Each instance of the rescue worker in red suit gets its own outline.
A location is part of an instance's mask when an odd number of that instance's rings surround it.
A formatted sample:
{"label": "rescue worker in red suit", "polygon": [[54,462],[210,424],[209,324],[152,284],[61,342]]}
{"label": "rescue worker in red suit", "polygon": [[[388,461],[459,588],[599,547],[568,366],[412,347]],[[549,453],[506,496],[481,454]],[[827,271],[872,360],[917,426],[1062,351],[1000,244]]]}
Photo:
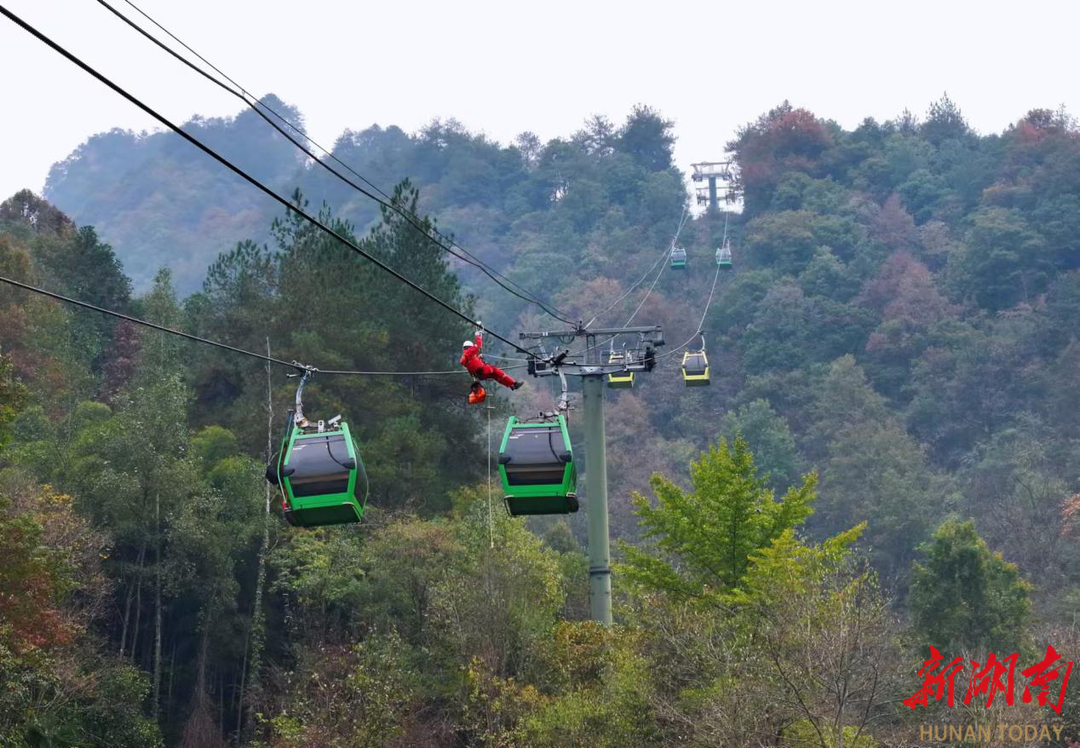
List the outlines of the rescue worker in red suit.
{"label": "rescue worker in red suit", "polygon": [[516,381],[502,370],[485,362],[481,356],[482,342],[482,330],[478,330],[475,337],[475,341],[464,341],[463,346],[463,351],[460,362],[476,380],[493,379],[500,384],[513,390],[519,389],[523,383]]}

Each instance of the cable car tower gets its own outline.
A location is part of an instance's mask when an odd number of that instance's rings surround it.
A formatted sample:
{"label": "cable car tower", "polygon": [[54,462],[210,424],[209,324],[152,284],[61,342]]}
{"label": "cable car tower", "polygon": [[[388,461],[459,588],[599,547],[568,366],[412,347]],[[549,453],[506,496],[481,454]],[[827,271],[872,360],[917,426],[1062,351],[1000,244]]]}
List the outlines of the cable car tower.
{"label": "cable car tower", "polygon": [[[541,356],[529,360],[529,373],[535,377],[558,376],[577,376],[582,382],[586,462],[586,489],[590,594],[590,617],[606,625],[612,624],[612,608],[610,570],[610,553],[604,403],[605,381],[609,376],[622,377],[636,373],[652,371],[656,363],[656,349],[665,345],[661,326],[649,326],[614,328],[588,328],[580,323],[576,329],[562,331],[520,332],[520,339],[536,341]],[[546,350],[546,342],[555,341],[557,346],[568,346],[583,338],[585,349],[577,354]],[[630,338],[613,356],[615,338]]]}
{"label": "cable car tower", "polygon": [[[701,205],[707,205],[707,210],[711,212],[719,210],[719,201],[721,194],[725,203],[734,203],[736,199],[734,184],[735,177],[733,160],[728,160],[717,162],[703,162],[690,165],[693,169],[692,180],[696,183],[697,203]],[[718,180],[722,183],[718,187]]]}

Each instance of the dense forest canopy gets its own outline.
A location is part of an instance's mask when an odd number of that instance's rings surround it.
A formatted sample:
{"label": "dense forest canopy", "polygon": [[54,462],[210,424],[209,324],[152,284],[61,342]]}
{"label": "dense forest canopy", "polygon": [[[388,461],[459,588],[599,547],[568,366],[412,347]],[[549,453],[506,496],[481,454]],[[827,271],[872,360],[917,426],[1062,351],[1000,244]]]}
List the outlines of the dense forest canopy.
{"label": "dense forest canopy", "polygon": [[[129,746],[738,746],[839,747],[912,746],[920,724],[1055,724],[1049,745],[1066,747],[1080,732],[1080,692],[1072,688],[1059,710],[998,699],[990,709],[906,708],[930,649],[980,662],[1016,653],[1026,669],[1052,646],[1068,661],[1080,654],[1080,477],[1080,130],[1066,111],[1032,110],[1001,134],[977,134],[947,96],[916,115],[847,129],[786,102],[749,123],[726,146],[737,164],[742,213],[693,215],[679,234],[689,265],[628,296],[600,319],[663,325],[671,348],[694,335],[714,273],[713,253],[726,229],[733,239],[736,271],[723,277],[704,324],[714,385],[685,389],[673,357],[606,399],[617,624],[609,629],[588,622],[584,518],[515,520],[488,506],[486,414],[465,405],[466,377],[316,378],[304,402],[321,414],[345,413],[364,452],[373,492],[363,524],[309,531],[286,526],[262,476],[296,383],[249,361],[8,288],[0,295],[0,660],[0,745]],[[51,172],[44,199],[23,191],[0,204],[0,274],[253,351],[331,368],[412,371],[453,369],[468,327],[252,190],[172,135],[115,131],[93,137]],[[528,132],[506,146],[442,121],[412,135],[392,126],[342,134],[333,152],[409,209],[505,274],[583,320],[615,301],[667,248],[691,199],[671,154],[677,126],[643,105],[619,123],[593,116],[579,132],[544,143]],[[404,221],[332,178],[246,111],[233,119],[194,119],[185,126],[401,273],[505,333],[553,326],[540,311],[456,263]],[[525,390],[495,400],[497,417],[552,407],[548,382],[529,378]]]}

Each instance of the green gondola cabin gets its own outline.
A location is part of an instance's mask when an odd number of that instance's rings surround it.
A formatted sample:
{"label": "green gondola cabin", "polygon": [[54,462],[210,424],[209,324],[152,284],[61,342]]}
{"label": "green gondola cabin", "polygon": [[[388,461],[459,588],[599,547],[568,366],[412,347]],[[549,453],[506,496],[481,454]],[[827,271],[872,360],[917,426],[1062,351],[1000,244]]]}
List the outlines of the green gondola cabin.
{"label": "green gondola cabin", "polygon": [[717,249],[716,256],[716,264],[722,268],[729,269],[733,267],[732,255],[729,242],[726,239],[723,244]]}
{"label": "green gondola cabin", "polygon": [[516,416],[510,418],[499,450],[498,467],[508,512],[513,516],[524,515],[564,514],[578,511],[579,505],[576,493],[577,474],[565,418],[559,414],[555,419],[532,423],[519,421]]}
{"label": "green gondola cabin", "polygon": [[687,253],[685,249],[681,247],[675,247],[671,250],[670,259],[670,266],[674,269],[685,269],[687,265]]}
{"label": "green gondola cabin", "polygon": [[281,488],[285,520],[295,526],[309,527],[360,522],[363,514],[367,495],[367,479],[360,456],[347,424],[343,422],[326,426],[320,432],[316,426],[302,427],[294,425],[291,412],[289,425],[278,460],[267,468],[267,479]]}

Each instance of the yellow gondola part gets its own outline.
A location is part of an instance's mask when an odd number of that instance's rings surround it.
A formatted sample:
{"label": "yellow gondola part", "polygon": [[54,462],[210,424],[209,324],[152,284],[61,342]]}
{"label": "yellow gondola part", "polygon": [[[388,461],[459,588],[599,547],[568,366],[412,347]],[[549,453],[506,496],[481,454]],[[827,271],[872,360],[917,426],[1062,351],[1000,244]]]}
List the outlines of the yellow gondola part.
{"label": "yellow gondola part", "polygon": [[706,386],[710,385],[709,364],[705,351],[686,351],[683,356],[682,367],[682,375],[686,386]]}
{"label": "yellow gondola part", "polygon": [[[635,371],[622,371],[609,373],[607,383],[610,388],[633,388],[635,380]],[[613,352],[608,355],[608,365],[625,365],[627,358],[626,354],[621,352]]]}

